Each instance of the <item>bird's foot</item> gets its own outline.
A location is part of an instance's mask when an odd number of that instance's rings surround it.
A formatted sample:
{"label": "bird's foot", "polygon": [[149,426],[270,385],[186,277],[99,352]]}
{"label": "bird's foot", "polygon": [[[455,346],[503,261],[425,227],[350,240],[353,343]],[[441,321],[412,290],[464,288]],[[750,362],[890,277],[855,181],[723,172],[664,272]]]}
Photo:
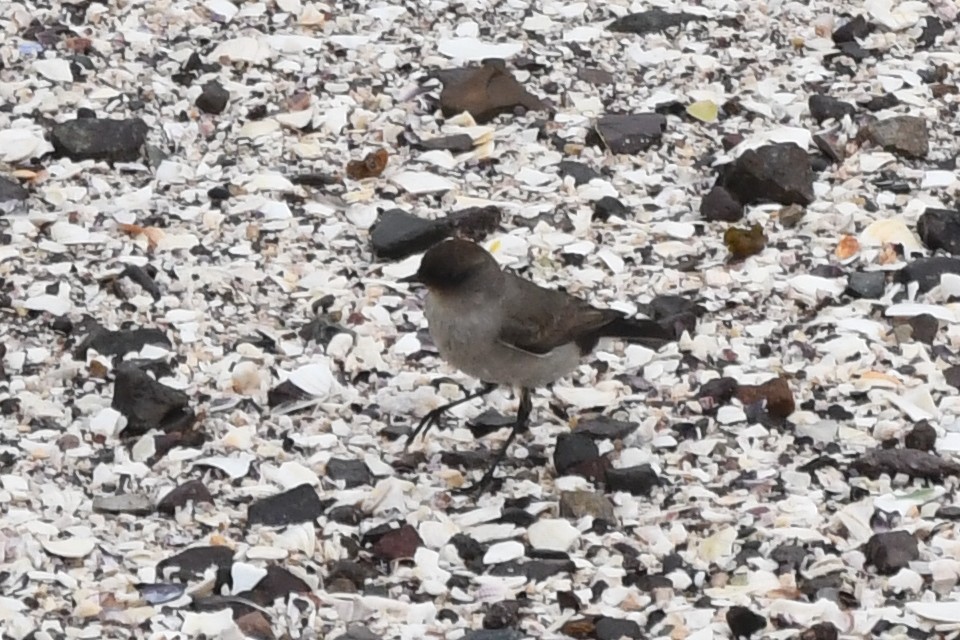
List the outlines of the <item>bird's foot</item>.
{"label": "bird's foot", "polygon": [[420,421],[415,429],[407,437],[404,449],[406,450],[419,435],[424,434],[431,428],[440,424],[443,415],[448,407],[443,406],[434,409],[427,413]]}

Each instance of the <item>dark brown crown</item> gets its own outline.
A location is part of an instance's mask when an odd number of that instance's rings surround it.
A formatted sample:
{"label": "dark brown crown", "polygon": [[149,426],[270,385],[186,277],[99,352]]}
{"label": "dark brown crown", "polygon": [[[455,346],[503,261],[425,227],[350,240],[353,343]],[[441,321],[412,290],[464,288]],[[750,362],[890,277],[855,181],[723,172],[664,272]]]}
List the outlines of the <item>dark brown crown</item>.
{"label": "dark brown crown", "polygon": [[441,290],[449,290],[462,285],[475,275],[481,272],[491,264],[497,265],[492,255],[476,243],[460,239],[450,239],[439,243],[430,248],[424,255],[417,273],[416,279],[428,287]]}

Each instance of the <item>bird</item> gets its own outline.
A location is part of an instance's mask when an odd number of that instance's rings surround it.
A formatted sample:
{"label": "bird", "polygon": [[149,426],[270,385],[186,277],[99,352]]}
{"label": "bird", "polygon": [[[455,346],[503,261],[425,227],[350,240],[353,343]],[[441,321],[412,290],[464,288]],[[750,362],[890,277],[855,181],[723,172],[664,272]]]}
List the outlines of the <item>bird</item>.
{"label": "bird", "polygon": [[482,383],[480,389],[432,410],[423,417],[406,442],[407,447],[420,435],[424,435],[453,407],[488,394],[501,385],[519,390],[519,407],[510,433],[481,479],[460,491],[482,493],[494,478],[495,471],[518,435],[528,429],[532,408],[532,392],[570,374],[604,337],[619,338],[655,349],[675,340],[675,331],[652,320],[631,318],[618,310],[597,308],[582,299],[560,290],[543,287],[510,271],[503,270],[492,254],[475,242],[459,238],[451,238],[436,243],[424,253],[417,271],[400,281],[427,287],[424,310],[429,332],[441,357],[452,366]]}

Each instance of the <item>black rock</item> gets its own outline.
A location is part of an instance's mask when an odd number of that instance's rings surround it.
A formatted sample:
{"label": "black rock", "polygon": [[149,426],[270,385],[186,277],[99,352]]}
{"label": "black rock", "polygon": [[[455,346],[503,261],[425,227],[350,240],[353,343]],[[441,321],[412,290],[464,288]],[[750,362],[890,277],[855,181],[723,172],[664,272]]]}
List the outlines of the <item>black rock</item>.
{"label": "black rock", "polygon": [[630,210],[618,199],[612,196],[604,196],[594,202],[594,207],[592,219],[598,221],[606,222],[612,215],[623,219],[627,218]]}
{"label": "black rock", "polygon": [[805,559],[811,553],[805,548],[798,545],[784,543],[773,550],[769,558],[779,564],[781,570],[786,570],[793,572],[800,569]]}
{"label": "black rock", "polygon": [[715,407],[728,403],[737,391],[739,387],[739,383],[735,378],[729,377],[712,378],[703,384],[702,384],[697,394],[697,399],[709,399]]}
{"label": "black rock", "polygon": [[277,598],[284,598],[291,593],[308,593],[312,590],[307,583],[284,568],[276,565],[268,565],[267,574],[250,590],[236,594],[241,598],[245,598],[265,607],[271,606]]}
{"label": "black rock", "polygon": [[652,9],[645,11],[626,15],[615,20],[607,26],[607,30],[620,33],[630,33],[642,35],[663,31],[672,27],[682,26],[689,22],[705,20],[704,16],[683,12],[668,12],[661,9]]}
{"label": "black rock", "polygon": [[450,227],[448,221],[424,219],[399,209],[391,209],[381,213],[371,233],[371,240],[373,252],[376,258],[388,260],[399,260],[414,254],[425,251],[438,242],[450,235]]}
{"label": "black rock", "polygon": [[960,390],[960,365],[954,365],[944,370],[944,376],[946,383]]}
{"label": "black rock", "polygon": [[829,119],[841,120],[845,116],[853,116],[856,111],[855,106],[832,97],[818,94],[809,96],[808,105],[812,117],[819,123]]}
{"label": "black rock", "polygon": [[348,628],[346,632],[334,638],[334,640],[381,640],[381,637],[367,627],[360,624],[351,624]]}
{"label": "black rock", "polygon": [[412,141],[410,146],[415,149],[424,151],[435,150],[445,150],[457,153],[470,152],[474,147],[474,140],[469,134],[456,134],[455,135]]}
{"label": "black rock", "polygon": [[571,433],[563,433],[558,437],[554,453],[554,466],[559,476],[565,475],[575,467],[584,462],[599,457],[599,448],[592,438],[586,435]]}
{"label": "black rock", "polygon": [[195,105],[201,110],[210,114],[221,114],[226,107],[230,97],[230,93],[217,81],[211,81],[204,85],[202,89],[202,93],[196,98]]}
{"label": "black rock", "polygon": [[503,629],[516,626],[518,622],[518,616],[520,607],[520,603],[515,600],[503,600],[492,604],[484,615],[482,623],[484,629]]}
{"label": "black rock", "polygon": [[732,633],[734,640],[741,638],[749,638],[756,633],[766,628],[767,624],[766,618],[754,612],[749,608],[741,606],[733,606],[726,612],[726,621]]}
{"label": "black rock", "polygon": [[0,204],[11,201],[17,201],[26,200],[29,196],[29,192],[19,184],[3,177],[0,177]]}
{"label": "black rock", "polygon": [[960,211],[935,208],[927,208],[917,221],[917,231],[920,238],[931,250],[941,249],[952,255],[960,255]]}
{"label": "black rock", "polygon": [[543,581],[555,575],[562,573],[568,573],[573,574],[576,570],[576,566],[572,560],[547,559],[545,560],[538,559],[532,560],[523,565],[523,574],[530,580],[534,582]]}
{"label": "black rock", "polygon": [[887,93],[882,95],[873,97],[866,101],[861,103],[863,107],[872,112],[874,112],[895,107],[900,104],[899,99],[893,93]]}
{"label": "black rock", "polygon": [[584,419],[579,422],[572,433],[586,435],[596,439],[610,439],[612,440],[621,439],[632,433],[639,427],[639,423],[616,420],[606,416],[598,416],[594,418]]}
{"label": "black rock", "polygon": [[80,360],[86,359],[88,349],[95,349],[100,355],[111,356],[121,356],[133,352],[139,352],[145,345],[155,345],[170,349],[172,344],[163,330],[149,328],[127,329],[115,331],[109,330],[99,327],[95,327],[74,350],[74,358]]}
{"label": "black rock", "polygon": [[830,622],[821,622],[811,626],[800,634],[798,640],[837,640],[839,632],[836,626]]}
{"label": "black rock", "polygon": [[176,509],[185,507],[188,502],[192,502],[195,506],[201,503],[208,503],[213,504],[213,497],[208,488],[204,485],[202,481],[194,479],[186,482],[176,487],[163,496],[157,505],[157,511],[167,515],[175,515]]}
{"label": "black rock", "polygon": [[909,532],[900,530],[874,534],[864,546],[863,552],[866,557],[866,563],[875,566],[880,574],[887,575],[893,575],[903,568],[907,567],[911,561],[916,561],[920,558],[917,539]]}
{"label": "black rock", "polygon": [[324,507],[315,489],[308,484],[303,484],[283,492],[257,501],[249,506],[247,519],[248,525],[262,524],[268,526],[281,526],[313,521],[324,513]]}
{"label": "black rock", "polygon": [[904,439],[904,444],[906,448],[929,452],[934,452],[937,439],[937,433],[934,427],[930,425],[927,421],[922,421],[915,424],[909,433],[907,433]]}
{"label": "black rock", "polygon": [[522,640],[527,637],[523,632],[513,629],[480,629],[469,631],[461,637],[461,640]]}
{"label": "black rock", "polygon": [[932,344],[939,330],[940,326],[939,320],[930,314],[920,314],[906,319],[906,323],[911,327],[911,335],[914,340],[928,345]]}
{"label": "black rock", "polygon": [[452,212],[444,219],[450,228],[460,236],[476,241],[480,241],[499,227],[502,220],[502,210],[493,204],[481,207],[469,207]]}
{"label": "black rock", "polygon": [[327,462],[326,469],[326,476],[332,480],[337,481],[344,481],[346,488],[353,488],[359,486],[372,484],[373,477],[367,465],[361,460],[332,458]]}
{"label": "black rock", "polygon": [[851,463],[851,468],[860,474],[874,479],[884,474],[894,477],[898,472],[913,478],[941,481],[947,476],[960,476],[960,463],[928,452],[911,449],[873,449],[867,451]]}
{"label": "black rock", "polygon": [[114,393],[111,406],[126,417],[127,424],[123,431],[123,436],[135,436],[142,435],[154,428],[166,432],[185,429],[194,423],[195,416],[188,406],[189,398],[184,392],[161,384],[135,365],[130,363],[123,363],[117,368],[114,386]]}
{"label": "black rock", "polygon": [[793,204],[808,205],[814,200],[813,183],[813,173],[808,153],[792,142],[766,145],[753,150],[747,150],[732,163],[723,168],[722,185],[731,191],[738,201],[746,205],[767,202],[772,202],[786,205]]}
{"label": "black rock", "polygon": [[124,267],[123,273],[121,271],[120,277],[126,278],[138,285],[147,293],[151,295],[155,301],[159,300],[162,294],[160,287],[147,270],[137,265],[129,264]]}
{"label": "black rock", "polygon": [[208,190],[207,195],[210,200],[214,202],[221,202],[230,198],[231,194],[228,188],[224,186],[216,186]]}
{"label": "black rock", "polygon": [[638,640],[644,637],[640,625],[631,620],[604,616],[595,621],[595,626],[594,637],[598,640],[620,640],[625,637]]}
{"label": "black rock", "polygon": [[307,342],[313,342],[325,348],[335,336],[341,333],[353,333],[337,323],[327,316],[321,315],[314,318],[300,328],[298,335],[301,339]]}
{"label": "black rock", "polygon": [[960,259],[949,257],[936,256],[928,258],[919,258],[910,263],[898,272],[898,281],[903,282],[917,281],[921,292],[926,292],[940,284],[941,276],[945,273],[960,274]]}
{"label": "black rock", "polygon": [[51,141],[57,154],[76,160],[92,159],[119,162],[133,161],[139,158],[149,128],[141,118],[123,119],[80,118],[53,125],[50,133]]}
{"label": "black rock", "polygon": [[[203,546],[191,548],[183,551],[158,563],[156,570],[158,577],[165,579],[173,579],[183,582],[201,577],[209,566],[217,567],[218,573],[226,571],[228,575],[233,562],[233,552],[229,547],[217,545],[218,546]],[[167,569],[177,569],[168,575]]]}
{"label": "black rock", "polygon": [[357,526],[363,520],[364,514],[360,509],[352,505],[343,505],[331,508],[326,517],[331,521],[350,526]]}
{"label": "black rock", "polygon": [[659,142],[668,122],[663,115],[652,113],[642,113],[640,114],[622,114],[602,116],[596,122],[592,135],[588,135],[586,143],[595,146],[599,145],[616,154],[633,154],[641,152]]}
{"label": "black rock", "polygon": [[885,291],[886,281],[886,276],[885,272],[879,271],[871,271],[869,272],[859,271],[850,274],[846,288],[846,292],[852,296],[859,298],[878,299],[882,297]]}
{"label": "black rock", "polygon": [[929,140],[926,120],[920,117],[914,116],[901,115],[870,123],[864,126],[858,134],[858,138],[865,139],[887,151],[911,158],[921,158],[926,156],[929,150]]}
{"label": "black rock", "polygon": [[934,45],[937,38],[946,33],[946,27],[940,19],[934,16],[926,16],[924,20],[920,36],[917,41],[917,48],[928,48]]}
{"label": "black rock", "polygon": [[743,218],[744,212],[743,206],[734,194],[728,189],[722,186],[714,186],[701,200],[700,213],[706,220],[713,221],[735,222]]}
{"label": "black rock", "polygon": [[835,44],[850,42],[865,38],[872,32],[873,26],[868,22],[864,16],[858,15],[835,30],[832,35],[832,39]]}
{"label": "black rock", "polygon": [[624,491],[636,495],[649,495],[653,489],[660,484],[659,478],[650,464],[644,464],[635,466],[617,469],[608,469],[606,473],[606,483],[608,491]]}
{"label": "black rock", "polygon": [[593,179],[601,177],[600,173],[583,163],[569,160],[562,160],[557,166],[561,177],[569,176],[574,178],[574,182],[576,186],[588,183]]}
{"label": "black rock", "polygon": [[935,514],[935,518],[941,518],[954,521],[960,520],[960,505],[946,505],[939,508]]}

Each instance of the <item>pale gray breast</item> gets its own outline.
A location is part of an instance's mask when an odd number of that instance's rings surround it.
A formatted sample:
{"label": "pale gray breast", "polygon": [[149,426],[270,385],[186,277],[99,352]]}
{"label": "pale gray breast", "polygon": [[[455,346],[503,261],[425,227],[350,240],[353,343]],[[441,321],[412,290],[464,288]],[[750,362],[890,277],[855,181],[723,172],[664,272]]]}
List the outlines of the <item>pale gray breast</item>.
{"label": "pale gray breast", "polygon": [[568,374],[580,363],[579,349],[573,344],[564,345],[546,354],[534,354],[506,345],[499,340],[500,324],[499,304],[492,301],[466,300],[459,296],[451,298],[429,294],[424,308],[431,335],[442,357],[449,363],[467,374],[485,382],[517,386],[534,387],[542,386]]}

